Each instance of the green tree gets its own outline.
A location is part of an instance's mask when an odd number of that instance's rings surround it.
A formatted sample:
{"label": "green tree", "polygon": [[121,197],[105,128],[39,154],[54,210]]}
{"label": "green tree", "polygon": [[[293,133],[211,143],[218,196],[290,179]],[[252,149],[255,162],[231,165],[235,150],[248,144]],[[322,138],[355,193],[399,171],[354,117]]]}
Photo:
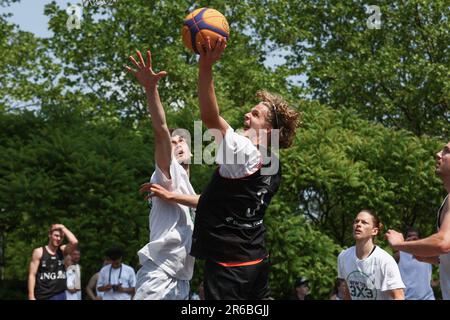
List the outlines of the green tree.
{"label": "green tree", "polygon": [[[294,281],[301,276],[307,276],[311,282],[311,295],[317,299],[328,299],[337,275],[337,256],[341,249],[333,240],[309,221],[297,214],[293,214],[293,209],[280,200],[278,196],[272,201],[266,214],[266,226],[268,230],[267,242],[269,250],[271,264],[270,275],[270,287],[273,297],[277,299],[290,299],[294,297]],[[283,183],[284,188],[280,192],[286,191],[286,183]]]}
{"label": "green tree", "polygon": [[[5,277],[25,280],[32,248],[45,243],[47,226],[57,219],[68,226],[79,238],[83,254],[84,282],[100,266],[104,249],[113,244],[125,246],[128,261],[136,265],[136,251],[148,240],[148,208],[137,192],[139,184],[147,180],[153,169],[153,140],[145,114],[145,98],[141,89],[123,70],[123,65],[136,49],[152,49],[155,68],[169,73],[159,88],[170,126],[193,130],[193,121],[199,119],[196,91],[197,72],[196,57],[183,48],[180,31],[184,16],[195,7],[210,6],[224,13],[232,26],[229,45],[215,72],[217,95],[224,117],[235,127],[241,127],[243,112],[254,102],[254,93],[262,88],[281,93],[304,113],[304,126],[298,133],[295,148],[281,152],[284,179],[279,192],[267,212],[268,243],[272,262],[271,286],[275,298],[287,298],[292,292],[292,281],[300,274],[311,277],[315,298],[327,298],[336,274],[336,256],[341,248],[351,245],[351,222],[359,209],[373,207],[388,227],[402,228],[409,223],[419,226],[425,235],[433,231],[435,206],[440,202],[443,190],[433,171],[433,155],[441,146],[436,139],[420,136],[426,133],[440,138],[448,133],[448,67],[448,19],[442,18],[448,11],[441,1],[413,1],[400,5],[381,4],[383,29],[367,30],[363,3],[344,4],[337,1],[158,1],[116,1],[112,6],[83,8],[82,29],[69,31],[66,26],[67,12],[55,2],[45,7],[53,37],[40,39],[9,24],[1,16],[0,62],[0,230],[5,246],[6,262]],[[191,171],[194,188],[200,193],[214,167],[193,165]],[[287,49],[286,63],[274,70],[264,64],[272,49]],[[291,87],[285,77],[305,73],[308,77],[308,88]],[[194,288],[200,281],[202,266],[199,261],[192,284]],[[14,107],[30,105],[37,107],[37,112],[23,112]],[[358,116],[395,128],[405,128],[410,131],[394,130],[363,120]],[[309,93],[315,101],[300,101],[298,96]],[[415,7],[419,8],[419,28],[413,14]],[[266,45],[268,38],[274,47]]]}
{"label": "green tree", "polygon": [[342,246],[347,246],[353,243],[351,236],[352,221],[360,209],[373,208],[388,228],[404,229],[408,224],[420,227],[426,235],[434,231],[435,213],[444,193],[442,184],[435,174],[435,153],[443,147],[439,141],[425,137],[419,138],[406,131],[395,131],[368,122],[359,118],[348,110],[333,111],[316,103],[304,103],[304,126],[299,133],[297,142],[294,148],[288,152],[282,154],[282,161],[288,165],[283,175],[285,189],[280,192],[282,201],[297,209],[296,213],[303,214]]}
{"label": "green tree", "polygon": [[49,40],[48,50],[61,62],[62,72],[73,90],[87,91],[92,102],[88,109],[94,116],[102,116],[137,119],[142,118],[146,113],[141,89],[133,83],[123,70],[123,64],[127,62],[127,57],[135,52],[135,49],[151,49],[155,67],[159,70],[165,70],[169,73],[160,94],[163,102],[170,102],[171,109],[184,114],[184,124],[191,126],[194,119],[199,119],[196,94],[197,72],[196,56],[186,51],[181,40],[181,29],[184,17],[195,7],[211,6],[225,13],[231,25],[231,36],[229,46],[217,73],[216,80],[217,87],[221,88],[219,98],[227,119],[237,114],[236,109],[253,98],[256,91],[262,87],[278,91],[284,91],[286,81],[282,74],[272,72],[264,66],[265,53],[260,42],[253,40],[252,36],[238,31],[244,29],[249,23],[248,17],[244,14],[248,4],[236,2],[230,5],[225,1],[119,1],[107,6],[89,6],[83,9],[83,18],[80,30],[67,31],[66,22],[68,18],[66,11],[54,2],[46,6],[45,12],[50,18],[49,26],[55,35]]}
{"label": "green tree", "polygon": [[28,32],[20,31],[17,26],[7,23],[5,15],[0,15],[0,31],[2,35],[0,38],[0,50],[3,54],[0,58],[0,100],[0,110],[33,107],[40,106],[39,99],[43,97],[43,92],[58,92],[63,89],[61,86],[55,85],[54,80],[60,71],[59,66],[53,62],[52,58],[48,54],[48,47],[45,39],[40,39]]}
{"label": "green tree", "polygon": [[294,0],[256,0],[248,1],[254,5],[256,19],[255,28],[263,39],[272,41],[274,49],[286,49],[286,62],[283,68],[287,75],[307,75],[308,91],[313,98],[335,109],[347,108],[356,110],[358,114],[369,120],[378,122],[393,128],[404,128],[419,136],[426,134],[442,138],[448,138],[450,118],[449,112],[450,82],[449,74],[450,54],[448,43],[450,43],[450,8],[446,0],[377,1],[381,14],[381,29],[369,29],[366,23],[370,15],[366,10],[368,1],[351,1],[345,2],[334,0],[302,1]]}
{"label": "green tree", "polygon": [[[2,137],[8,136],[1,142],[0,191],[0,206],[3,212],[0,221],[2,226],[10,226],[6,231],[6,278],[25,279],[32,248],[45,244],[49,225],[56,222],[66,224],[78,237],[83,254],[86,276],[100,268],[104,250],[114,244],[121,244],[126,251],[128,260],[136,265],[136,250],[148,238],[148,213],[147,206],[138,193],[139,184],[147,179],[152,169],[150,144],[143,144],[143,138],[125,127],[116,127],[101,125],[94,125],[74,114],[65,113],[54,119],[35,116],[28,112],[16,115],[1,113]],[[65,121],[60,120],[64,116]]]}

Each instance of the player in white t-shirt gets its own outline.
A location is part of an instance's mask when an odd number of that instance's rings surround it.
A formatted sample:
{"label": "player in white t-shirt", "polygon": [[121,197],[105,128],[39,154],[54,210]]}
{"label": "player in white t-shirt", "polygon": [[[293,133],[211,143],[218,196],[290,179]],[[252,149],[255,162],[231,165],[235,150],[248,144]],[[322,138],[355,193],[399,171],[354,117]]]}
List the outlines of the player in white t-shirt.
{"label": "player in white t-shirt", "polygon": [[[405,293],[405,300],[435,300],[434,294],[431,286],[432,272],[432,265],[429,263],[419,261],[410,254],[402,251],[394,251],[394,258],[397,262],[399,267],[402,279],[406,286]],[[419,239],[419,232],[415,228],[409,227],[405,234],[406,241],[413,241]]]}
{"label": "player in white t-shirt", "polygon": [[382,230],[382,225],[376,215],[369,210],[362,210],[356,217],[353,223],[353,236],[355,240],[355,246],[349,248],[341,252],[338,257],[338,278],[345,280],[347,285],[345,299],[358,300],[389,300],[393,299],[400,300],[404,300],[404,290],[405,286],[402,281],[399,269],[393,257],[374,243],[374,238]]}
{"label": "player in white t-shirt", "polygon": [[149,242],[138,253],[139,258],[142,268],[138,271],[136,289],[135,300],[186,300],[189,296],[189,281],[192,277],[194,266],[194,258],[189,255],[191,247],[193,227],[193,211],[189,208],[196,205],[198,198],[189,181],[189,165],[191,153],[184,137],[176,132],[171,136],[166,123],[165,114],[159,96],[157,85],[158,81],[167,74],[164,70],[158,73],[152,72],[151,53],[147,50],[147,63],[145,63],[141,53],[137,50],[138,62],[130,55],[130,60],[138,70],[136,71],[126,66],[127,71],[133,74],[145,91],[154,134],[156,167],[149,183],[142,184],[140,191],[149,193],[145,199],[152,197],[161,187],[175,193],[179,194],[178,203],[167,201],[158,197],[153,199],[149,218],[150,230]]}
{"label": "player in white t-shirt", "polygon": [[441,292],[444,300],[450,300],[450,206],[448,202],[450,191],[450,142],[448,142],[441,151],[436,154],[436,167],[435,172],[441,179],[448,194],[439,208],[437,216],[437,227],[438,231],[429,237],[413,241],[405,241],[402,234],[393,230],[389,230],[386,234],[386,238],[393,249],[406,252],[414,255],[417,260],[434,264],[439,264]]}

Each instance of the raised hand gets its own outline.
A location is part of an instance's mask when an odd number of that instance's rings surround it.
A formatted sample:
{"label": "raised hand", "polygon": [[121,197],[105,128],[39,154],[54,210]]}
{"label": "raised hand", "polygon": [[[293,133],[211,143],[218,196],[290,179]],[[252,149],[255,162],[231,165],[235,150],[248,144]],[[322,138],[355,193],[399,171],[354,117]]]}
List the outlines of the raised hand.
{"label": "raised hand", "polygon": [[62,224],[52,224],[51,226],[51,230],[60,229],[62,234],[62,238],[63,237],[65,236],[64,229],[65,231],[65,226]]}
{"label": "raised hand", "polygon": [[200,59],[199,61],[200,65],[209,66],[215,62],[220,59],[221,56],[227,45],[226,39],[221,37],[217,41],[213,49],[211,45],[211,41],[210,37],[207,37],[205,46],[198,42],[197,47],[200,55]]}
{"label": "raised hand", "polygon": [[128,57],[137,69],[136,71],[130,67],[126,65],[124,66],[126,71],[134,75],[138,81],[140,85],[144,87],[145,89],[149,89],[157,85],[157,82],[168,74],[166,73],[168,72],[162,71],[155,73],[152,68],[151,57],[151,53],[149,49],[147,52],[147,64],[145,63],[141,53],[138,49],[136,52],[138,57],[138,61],[137,62],[133,56]]}

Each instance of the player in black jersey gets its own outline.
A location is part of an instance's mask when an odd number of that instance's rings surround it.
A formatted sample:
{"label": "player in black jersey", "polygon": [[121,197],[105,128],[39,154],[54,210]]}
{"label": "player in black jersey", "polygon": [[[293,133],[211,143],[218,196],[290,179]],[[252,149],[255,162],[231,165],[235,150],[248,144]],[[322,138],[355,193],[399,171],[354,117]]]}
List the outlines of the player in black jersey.
{"label": "player in black jersey", "polygon": [[[77,248],[78,241],[74,234],[62,224],[53,224],[48,233],[48,245],[34,249],[29,269],[28,284],[28,298],[31,300],[66,300],[65,292],[66,288],[66,273],[64,265],[64,256],[70,254],[73,250]],[[66,235],[70,244],[62,245],[63,240]]]}
{"label": "player in black jersey", "polygon": [[279,96],[263,91],[257,93],[260,102],[244,115],[244,132],[237,134],[221,116],[215,94],[212,66],[221,56],[226,46],[226,39],[219,39],[213,47],[208,38],[205,45],[200,51],[198,89],[198,94],[202,121],[208,129],[216,131],[216,142],[220,143],[216,161],[220,164],[200,198],[197,206],[191,254],[197,258],[206,260],[204,274],[205,299],[268,299],[270,294],[268,286],[268,254],[265,244],[265,229],[263,220],[266,208],[277,191],[281,180],[281,168],[278,158],[269,150],[281,148],[289,148],[292,144],[299,121],[299,113],[294,110]]}

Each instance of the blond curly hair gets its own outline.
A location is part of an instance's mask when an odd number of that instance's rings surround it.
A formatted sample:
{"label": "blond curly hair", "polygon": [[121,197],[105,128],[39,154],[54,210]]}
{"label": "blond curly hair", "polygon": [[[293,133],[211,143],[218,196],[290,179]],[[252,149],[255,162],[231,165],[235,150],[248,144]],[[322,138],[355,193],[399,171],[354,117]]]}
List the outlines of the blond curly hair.
{"label": "blond curly hair", "polygon": [[289,148],[292,145],[296,130],[301,124],[301,114],[290,107],[282,97],[264,90],[261,90],[256,93],[256,97],[265,105],[269,108],[267,120],[274,129],[279,129],[279,145],[281,149]]}

